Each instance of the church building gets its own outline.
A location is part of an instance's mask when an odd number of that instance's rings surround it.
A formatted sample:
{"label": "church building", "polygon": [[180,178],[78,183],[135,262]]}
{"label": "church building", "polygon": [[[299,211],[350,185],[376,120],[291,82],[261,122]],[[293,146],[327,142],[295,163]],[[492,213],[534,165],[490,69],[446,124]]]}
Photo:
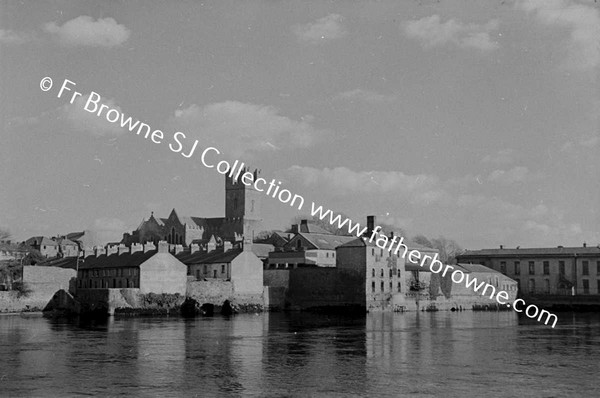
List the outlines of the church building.
{"label": "church building", "polygon": [[[174,208],[167,218],[155,217],[153,212],[147,220],[143,220],[136,230],[124,234],[122,242],[129,246],[133,243],[157,242],[162,240],[172,244],[188,246],[194,243],[204,245],[214,236],[217,240],[233,242],[241,241],[245,238],[254,239],[261,230],[262,225],[261,208],[261,197],[265,196],[251,186],[243,184],[240,180],[225,174],[225,217],[207,218],[185,216],[179,215]],[[254,181],[258,178],[260,171],[254,170]],[[243,175],[249,169],[243,169],[239,175]]]}

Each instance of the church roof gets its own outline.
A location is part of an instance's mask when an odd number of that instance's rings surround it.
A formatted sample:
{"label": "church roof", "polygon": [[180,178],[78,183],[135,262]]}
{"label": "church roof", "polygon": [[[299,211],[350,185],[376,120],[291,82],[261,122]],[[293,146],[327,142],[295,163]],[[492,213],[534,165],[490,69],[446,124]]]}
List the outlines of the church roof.
{"label": "church roof", "polygon": [[93,256],[89,256],[79,263],[79,269],[111,268],[137,267],[159,252],[156,250],[152,250],[147,252],[139,251],[132,254],[130,253],[123,253],[121,254],[115,253],[108,255],[104,254],[97,257]]}

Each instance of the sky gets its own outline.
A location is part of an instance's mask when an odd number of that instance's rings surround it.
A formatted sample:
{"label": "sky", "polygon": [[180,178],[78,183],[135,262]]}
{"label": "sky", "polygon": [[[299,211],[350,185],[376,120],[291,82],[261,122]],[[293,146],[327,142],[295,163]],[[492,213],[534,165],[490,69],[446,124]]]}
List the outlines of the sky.
{"label": "sky", "polygon": [[[600,5],[593,0],[455,1],[171,1],[66,1],[0,2],[0,227],[9,229],[15,240],[93,229],[109,240],[119,240],[123,232],[130,232],[152,213],[165,218],[174,207],[181,216],[224,217],[224,177],[201,163],[200,151],[211,146],[219,149],[223,159],[239,160],[261,170],[261,177],[280,180],[285,188],[304,197],[308,205],[300,212],[266,195],[261,203],[265,229],[285,229],[296,214],[309,212],[311,201],[364,223],[367,215],[376,215],[378,222],[392,224],[408,234],[452,238],[465,248],[568,246],[600,244],[600,81]],[[83,108],[92,90],[107,108],[164,132],[159,145]],[[184,153],[198,140],[198,152],[188,159],[168,148],[176,131],[185,133]],[[44,92],[39,84],[44,76],[53,79],[52,88]],[[57,97],[65,78],[75,83]],[[73,90],[82,94],[72,101]]]}

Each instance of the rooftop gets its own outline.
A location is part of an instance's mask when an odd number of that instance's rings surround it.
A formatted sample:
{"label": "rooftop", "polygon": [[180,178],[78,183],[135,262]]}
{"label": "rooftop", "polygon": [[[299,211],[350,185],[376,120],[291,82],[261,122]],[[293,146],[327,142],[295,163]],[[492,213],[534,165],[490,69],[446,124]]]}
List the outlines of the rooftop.
{"label": "rooftop", "polygon": [[507,248],[491,249],[469,250],[456,257],[462,258],[469,257],[504,257],[548,255],[568,256],[581,255],[600,255],[600,247],[596,246],[589,247],[564,247],[561,246],[553,248]]}

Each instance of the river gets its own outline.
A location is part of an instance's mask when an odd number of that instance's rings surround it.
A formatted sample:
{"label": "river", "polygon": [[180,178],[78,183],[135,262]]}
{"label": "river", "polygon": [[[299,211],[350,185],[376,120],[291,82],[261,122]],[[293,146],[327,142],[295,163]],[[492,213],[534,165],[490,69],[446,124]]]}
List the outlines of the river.
{"label": "river", "polygon": [[559,313],[559,323],[555,329],[507,312],[457,312],[369,314],[365,317],[351,318],[301,313],[244,314],[228,318],[220,316],[189,319],[174,317],[118,317],[101,321],[54,319],[38,317],[0,316],[0,395],[5,396],[198,396],[326,396],[497,397],[585,397],[600,396],[600,314]]}

